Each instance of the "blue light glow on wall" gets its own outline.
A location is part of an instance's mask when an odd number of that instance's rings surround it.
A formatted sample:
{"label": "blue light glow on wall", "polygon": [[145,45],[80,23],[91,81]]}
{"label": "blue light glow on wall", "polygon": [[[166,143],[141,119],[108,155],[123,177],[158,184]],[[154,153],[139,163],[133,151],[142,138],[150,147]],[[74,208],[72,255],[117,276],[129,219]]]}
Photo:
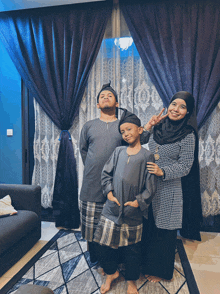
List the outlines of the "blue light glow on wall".
{"label": "blue light glow on wall", "polygon": [[[15,184],[22,184],[22,133],[21,110],[21,79],[15,67],[2,43],[0,42],[0,183]],[[7,137],[7,129],[13,129],[13,137]]]}

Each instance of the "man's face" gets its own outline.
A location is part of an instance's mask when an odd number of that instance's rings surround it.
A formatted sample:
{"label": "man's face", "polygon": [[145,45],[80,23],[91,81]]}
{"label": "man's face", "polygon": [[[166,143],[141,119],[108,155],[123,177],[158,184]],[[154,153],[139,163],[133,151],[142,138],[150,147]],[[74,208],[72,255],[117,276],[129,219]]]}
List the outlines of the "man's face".
{"label": "man's face", "polygon": [[99,96],[99,102],[97,103],[97,107],[102,110],[107,109],[111,109],[117,107],[118,107],[118,101],[117,103],[114,95],[111,91],[105,90],[101,92]]}

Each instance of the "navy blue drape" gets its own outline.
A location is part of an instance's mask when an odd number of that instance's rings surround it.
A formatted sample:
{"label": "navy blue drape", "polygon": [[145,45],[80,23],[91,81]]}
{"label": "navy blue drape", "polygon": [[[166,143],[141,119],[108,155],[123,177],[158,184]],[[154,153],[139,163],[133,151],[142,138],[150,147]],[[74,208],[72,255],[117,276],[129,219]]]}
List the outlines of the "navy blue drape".
{"label": "navy blue drape", "polygon": [[186,1],[176,0],[164,1],[158,0],[138,1],[120,0],[120,4],[123,14],[140,55],[147,71],[166,107],[167,107],[171,98],[176,92],[184,90],[192,93],[196,100],[198,128],[200,129],[218,103],[220,95],[220,76],[219,72],[220,64],[220,8],[219,1],[211,0],[206,1],[200,0],[194,0]]}
{"label": "navy blue drape", "polygon": [[[145,1],[139,0],[134,1],[126,0],[120,0],[121,8],[126,21],[137,48],[147,71],[166,107],[167,107],[171,98],[176,92],[184,90],[190,92],[195,96],[198,128],[201,128],[219,101],[220,93],[220,10],[219,1],[211,0],[206,1],[202,0],[169,0],[165,1],[157,0],[149,0]],[[196,146],[195,159],[194,164],[189,175],[182,178],[183,198],[183,227],[181,230],[181,235],[189,239],[200,240],[200,234],[199,232],[202,220],[201,201],[200,187],[194,183],[199,183],[198,149]]]}
{"label": "navy blue drape", "polygon": [[78,228],[79,224],[78,193],[76,162],[72,142],[68,132],[77,114],[91,68],[97,56],[104,34],[107,22],[112,10],[110,2],[98,2],[100,3],[70,5],[10,12],[0,14],[0,37],[27,87],[47,114],[58,127],[62,130],[55,183],[53,201],[53,207],[56,218],[56,226],[61,226],[69,228]]}

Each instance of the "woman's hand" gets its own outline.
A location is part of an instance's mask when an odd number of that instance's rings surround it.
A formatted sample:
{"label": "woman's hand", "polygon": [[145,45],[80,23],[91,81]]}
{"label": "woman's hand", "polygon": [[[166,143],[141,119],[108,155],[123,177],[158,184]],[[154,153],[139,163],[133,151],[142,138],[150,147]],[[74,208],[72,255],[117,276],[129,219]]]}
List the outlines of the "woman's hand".
{"label": "woman's hand", "polygon": [[119,207],[120,205],[120,204],[117,198],[113,196],[113,195],[112,191],[110,191],[107,196],[108,200],[115,202]]}
{"label": "woman's hand", "polygon": [[165,109],[164,107],[158,115],[153,115],[150,120],[149,120],[147,124],[145,124],[144,129],[149,130],[147,131],[151,130],[152,127],[156,125],[163,119],[168,116],[168,112],[167,114],[162,116],[162,112],[163,113]]}
{"label": "woman's hand", "polygon": [[129,201],[124,204],[124,206],[131,206],[136,208],[139,207],[138,201],[136,200],[132,201]]}
{"label": "woman's hand", "polygon": [[163,169],[160,169],[158,165],[152,162],[147,162],[147,169],[149,173],[154,174],[158,176],[163,176],[164,174],[162,170]]}

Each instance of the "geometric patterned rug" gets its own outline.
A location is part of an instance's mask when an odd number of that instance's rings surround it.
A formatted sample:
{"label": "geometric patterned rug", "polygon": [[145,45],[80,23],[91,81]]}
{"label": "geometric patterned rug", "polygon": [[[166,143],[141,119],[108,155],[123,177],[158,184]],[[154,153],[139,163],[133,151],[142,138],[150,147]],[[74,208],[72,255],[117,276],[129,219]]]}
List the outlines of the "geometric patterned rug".
{"label": "geometric patterned rug", "polygon": [[[66,230],[60,230],[32,259],[12,280],[10,285],[7,284],[1,291],[2,294],[14,294],[21,285],[28,284],[33,284],[46,286],[52,289],[55,294],[100,294],[99,289],[105,278],[100,273],[100,268],[95,264],[91,264],[87,248],[87,243],[82,237],[80,231]],[[174,274],[172,281],[162,281],[158,283],[152,283],[142,276],[137,282],[137,286],[140,294],[200,294],[197,286],[189,263],[181,240],[177,239],[177,245]],[[123,268],[119,268],[120,273],[119,278],[113,282],[109,294],[127,294]]]}

